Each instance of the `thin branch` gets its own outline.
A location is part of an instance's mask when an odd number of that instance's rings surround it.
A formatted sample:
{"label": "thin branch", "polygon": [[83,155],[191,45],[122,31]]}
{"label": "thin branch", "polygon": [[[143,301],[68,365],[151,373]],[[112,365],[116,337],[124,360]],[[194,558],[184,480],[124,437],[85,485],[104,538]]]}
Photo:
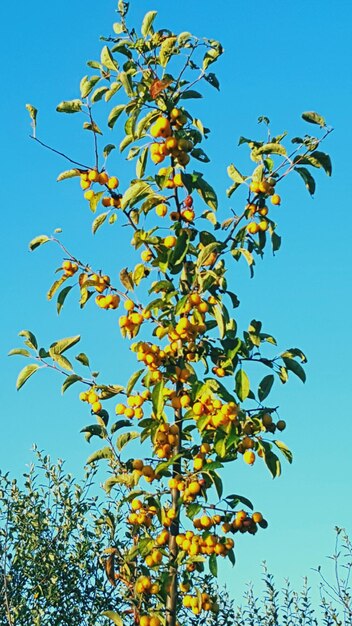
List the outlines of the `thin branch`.
{"label": "thin branch", "polygon": [[83,164],[72,159],[65,154],[55,149],[47,144],[46,144],[33,135],[30,135],[31,140],[32,139],[47,149],[61,156],[71,163],[77,165],[81,167],[85,170],[91,169],[90,166]]}

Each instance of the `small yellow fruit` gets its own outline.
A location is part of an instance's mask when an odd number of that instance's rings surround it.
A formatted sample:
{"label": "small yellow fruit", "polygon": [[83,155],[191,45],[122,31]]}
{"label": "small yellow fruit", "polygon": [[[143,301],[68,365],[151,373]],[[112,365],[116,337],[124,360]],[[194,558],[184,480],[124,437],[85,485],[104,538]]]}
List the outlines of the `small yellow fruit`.
{"label": "small yellow fruit", "polygon": [[119,181],[116,176],[115,178],[114,176],[108,179],[107,186],[111,189],[116,189],[119,185]]}
{"label": "small yellow fruit", "polygon": [[164,246],[169,249],[173,248],[175,245],[177,240],[175,236],[167,236],[164,240]]}
{"label": "small yellow fruit", "polygon": [[275,194],[271,196],[271,203],[274,205],[280,205],[281,203],[281,197],[277,194]]}

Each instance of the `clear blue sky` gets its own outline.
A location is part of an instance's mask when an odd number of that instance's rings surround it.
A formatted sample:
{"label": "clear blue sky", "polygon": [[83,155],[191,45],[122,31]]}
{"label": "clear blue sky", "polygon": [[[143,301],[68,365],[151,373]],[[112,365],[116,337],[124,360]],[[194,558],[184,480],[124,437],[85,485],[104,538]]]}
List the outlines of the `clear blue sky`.
{"label": "clear blue sky", "polygon": [[[241,320],[261,319],[283,347],[301,346],[309,357],[306,386],[295,380],[282,389],[276,384],[274,395],[288,424],[285,439],[294,453],[294,466],[284,465],[283,477],[273,482],[261,463],[249,468],[238,462],[227,473],[227,484],[251,498],[269,520],[269,528],[253,537],[241,537],[237,543],[238,564],[231,575],[231,589],[237,597],[248,579],[260,579],[260,564],[265,558],[279,580],[288,575],[297,581],[331,552],[334,526],[338,523],[352,531],[351,480],[351,302],[351,195],[349,146],[351,142],[351,74],[346,68],[350,54],[352,5],[343,1],[333,14],[327,0],[291,3],[273,0],[267,8],[257,0],[240,3],[227,1],[177,2],[172,6],[159,0],[133,2],[137,23],[147,9],[159,10],[158,25],[220,39],[227,51],[217,67],[222,92],[207,89],[207,98],[193,109],[213,131],[206,148],[213,161],[207,168],[207,176],[220,190],[227,187],[226,167],[229,162],[244,163],[245,148],[236,148],[239,135],[253,136],[261,131],[255,120],[263,113],[271,118],[274,131],[298,134],[310,130],[299,118],[302,110],[319,110],[336,129],[324,147],[332,154],[334,171],[331,181],[319,173],[316,199],[311,200],[299,179],[287,183],[283,205],[276,213],[284,245],[278,255],[258,264],[255,278],[250,282],[246,272],[237,266],[231,275],[242,303]],[[21,344],[15,334],[24,327],[35,331],[44,345],[60,337],[82,333],[82,347],[106,379],[124,383],[134,364],[117,331],[116,317],[89,305],[81,315],[73,296],[58,319],[54,303],[47,303],[45,293],[61,260],[53,247],[46,247],[30,255],[27,245],[31,237],[62,226],[66,245],[116,278],[122,265],[133,262],[128,249],[128,233],[117,228],[101,230],[94,240],[90,232],[91,217],[75,182],[57,184],[54,179],[67,164],[28,139],[29,125],[24,103],[31,102],[39,108],[39,137],[79,159],[86,155],[88,137],[83,140],[78,118],[54,114],[58,101],[77,97],[79,80],[86,72],[85,61],[99,57],[99,34],[110,34],[110,25],[115,19],[113,0],[62,3],[30,2],[6,3],[2,16],[4,28],[0,45],[3,59],[2,130],[2,330],[0,341],[2,383],[0,465],[18,476],[32,458],[30,449],[34,441],[53,456],[67,459],[67,467],[78,473],[95,443],[88,448],[78,430],[91,421],[74,388],[61,398],[57,376],[46,373],[35,377],[17,394],[14,380],[24,360],[5,356],[10,348]],[[130,171],[118,155],[112,162],[120,178],[126,180]],[[235,196],[226,206],[237,208]],[[114,141],[115,131],[105,142]]]}

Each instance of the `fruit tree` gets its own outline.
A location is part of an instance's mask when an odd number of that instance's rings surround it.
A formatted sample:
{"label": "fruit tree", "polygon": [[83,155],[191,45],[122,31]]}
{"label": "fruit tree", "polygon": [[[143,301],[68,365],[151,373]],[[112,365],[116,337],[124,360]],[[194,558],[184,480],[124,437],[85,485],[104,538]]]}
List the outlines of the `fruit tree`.
{"label": "fruit tree", "polygon": [[[128,2],[118,1],[119,21],[113,24],[113,35],[105,38],[99,61],[88,61],[89,75],[82,77],[78,98],[58,104],[57,112],[83,117],[83,129],[92,135],[92,151],[83,164],[66,155],[72,167],[60,174],[58,180],[75,179],[82,186],[84,201],[94,214],[92,230],[129,225],[135,267],[122,267],[118,281],[79,258],[79,252],[67,250],[58,231],[31,240],[31,251],[46,243],[55,244],[60,260],[59,276],[49,290],[48,299],[57,298],[57,309],[60,313],[67,296],[79,298],[80,307],[98,306],[97,315],[116,315],[116,324],[139,365],[128,381],[103,382],[97,373],[88,370],[89,358],[81,351],[76,357],[81,369],[77,371],[68,356],[80,339],[79,335],[54,341],[49,348],[40,348],[32,331],[20,331],[27,348],[12,350],[32,361],[18,374],[18,389],[39,369],[53,368],[64,377],[63,392],[73,385],[82,389],[79,398],[94,422],[82,429],[88,441],[101,439],[102,445],[88,458],[88,463],[107,461],[109,471],[104,487],[108,493],[116,493],[116,512],[105,519],[112,531],[112,541],[104,553],[105,572],[119,599],[119,612],[112,610],[105,614],[116,624],[165,625],[196,621],[217,613],[219,606],[209,591],[221,559],[235,562],[234,536],[266,529],[267,522],[246,497],[225,491],[222,479],[223,466],[238,460],[249,465],[263,461],[274,478],[281,473],[280,454],[291,462],[292,454],[280,437],[286,423],[269,397],[275,378],[286,384],[290,373],[305,381],[305,355],[298,347],[279,351],[274,337],[254,318],[243,332],[238,328],[235,311],[240,302],[228,282],[227,268],[235,262],[247,263],[253,276],[256,256],[281,247],[276,222],[287,176],[297,172],[311,195],[315,190],[314,170],[321,169],[331,175],[331,159],[319,147],[331,130],[317,112],[304,112],[302,118],[317,129],[318,136],[306,134],[288,141],[286,133],[272,135],[267,117],[258,118],[263,131],[261,139],[239,138],[251,157],[247,173],[230,164],[227,170],[231,182],[226,197],[236,199],[236,210],[229,210],[223,221],[217,218],[217,194],[200,169],[210,161],[203,147],[210,131],[193,113],[205,82],[218,91],[220,82],[211,69],[224,50],[218,41],[156,27],[156,11],[147,12],[140,28],[128,26]],[[131,182],[120,180],[114,143],[102,144],[102,136],[109,132],[134,169]],[[36,136],[37,109],[27,104],[32,121],[33,139],[56,153]],[[134,458],[135,441],[140,441],[141,458]],[[101,123],[107,107],[106,129]],[[118,236],[129,232],[124,227]]]}

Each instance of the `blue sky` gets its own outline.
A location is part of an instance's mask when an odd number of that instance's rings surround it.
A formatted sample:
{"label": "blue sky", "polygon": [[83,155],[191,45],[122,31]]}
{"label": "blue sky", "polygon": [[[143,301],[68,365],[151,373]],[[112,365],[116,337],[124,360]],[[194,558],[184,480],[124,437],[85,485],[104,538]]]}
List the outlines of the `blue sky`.
{"label": "blue sky", "polygon": [[[260,579],[260,563],[265,559],[279,579],[289,575],[297,582],[330,553],[333,543],[333,529],[336,524],[352,530],[350,481],[351,469],[351,364],[350,360],[351,260],[351,200],[349,147],[351,143],[351,76],[346,67],[350,54],[352,7],[344,1],[333,16],[328,1],[285,3],[274,0],[267,9],[257,0],[241,3],[180,0],[172,11],[162,1],[135,2],[133,10],[137,25],[147,9],[159,10],[158,25],[222,40],[226,52],[216,68],[222,91],[207,89],[204,101],[193,103],[193,109],[212,132],[206,148],[212,161],[206,168],[206,176],[220,191],[228,185],[226,166],[231,162],[245,164],[246,147],[236,148],[239,135],[261,137],[256,118],[262,114],[270,116],[275,134],[287,129],[291,135],[315,130],[299,119],[303,110],[318,110],[335,129],[323,148],[332,154],[334,172],[331,180],[319,172],[316,197],[312,201],[298,178],[286,183],[283,205],[275,214],[284,243],[278,255],[258,263],[255,278],[250,281],[245,269],[236,265],[230,275],[241,302],[240,320],[245,324],[255,317],[277,338],[281,348],[299,346],[309,355],[306,386],[295,380],[283,388],[275,385],[274,396],[288,425],[284,438],[294,452],[294,465],[284,465],[283,477],[274,482],[261,464],[249,468],[238,462],[226,475],[227,485],[250,497],[269,520],[269,528],[253,537],[241,537],[237,543],[238,564],[231,576],[233,593],[238,596],[248,579]],[[91,420],[73,388],[62,398],[57,377],[46,372],[34,378],[17,394],[14,381],[23,361],[5,356],[9,349],[20,344],[15,335],[24,327],[35,331],[44,345],[60,337],[81,333],[82,347],[107,379],[124,383],[134,364],[118,334],[116,318],[90,306],[81,314],[73,296],[57,318],[54,303],[47,303],[45,294],[54,277],[53,270],[62,262],[57,250],[48,246],[30,255],[27,242],[36,235],[61,227],[66,245],[114,277],[122,266],[133,261],[128,247],[129,233],[118,228],[102,229],[93,240],[90,230],[91,216],[75,182],[55,183],[57,174],[67,167],[64,161],[29,141],[29,124],[24,105],[29,101],[39,108],[38,137],[81,160],[88,151],[88,137],[82,138],[79,119],[54,113],[59,100],[77,97],[80,78],[86,73],[85,61],[100,56],[99,34],[110,34],[110,24],[116,20],[114,1],[71,0],[68,11],[62,4],[18,1],[15,5],[7,4],[2,17],[6,26],[0,45],[7,60],[7,74],[3,81],[2,109],[3,175],[2,259],[3,295],[0,354],[3,388],[0,449],[1,467],[19,475],[32,458],[30,449],[34,441],[53,456],[67,459],[67,467],[78,473],[90,451],[78,431]],[[131,175],[122,157],[116,156],[111,162],[121,180]],[[229,203],[221,191],[223,207],[236,207],[236,195]],[[117,129],[104,143],[116,140]]]}

